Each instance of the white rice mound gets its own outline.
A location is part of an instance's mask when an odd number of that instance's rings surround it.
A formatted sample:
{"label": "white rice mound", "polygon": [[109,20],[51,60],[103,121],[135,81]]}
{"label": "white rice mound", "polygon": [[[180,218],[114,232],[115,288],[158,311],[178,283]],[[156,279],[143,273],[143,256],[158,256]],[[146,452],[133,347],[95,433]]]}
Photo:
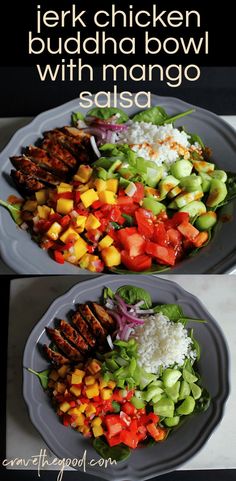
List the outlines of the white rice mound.
{"label": "white rice mound", "polygon": [[165,369],[174,365],[182,366],[186,358],[187,357],[194,360],[196,357],[196,353],[192,348],[192,341],[182,323],[178,322],[172,322],[165,316],[160,313],[152,315],[146,316],[144,324],[138,326],[132,336],[136,341],[138,345],[138,362],[140,366],[150,373],[158,373],[160,367]]}

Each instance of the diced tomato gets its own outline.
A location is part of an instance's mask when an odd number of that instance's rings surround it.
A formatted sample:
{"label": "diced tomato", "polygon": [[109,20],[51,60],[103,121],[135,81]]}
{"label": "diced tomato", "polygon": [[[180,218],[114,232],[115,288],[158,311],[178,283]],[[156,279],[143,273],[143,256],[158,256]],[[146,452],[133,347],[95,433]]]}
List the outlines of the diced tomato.
{"label": "diced tomato", "polygon": [[126,400],[129,401],[130,401],[133,396],[134,396],[134,391],[135,393],[134,389],[132,389],[128,391],[125,397]]}
{"label": "diced tomato", "polygon": [[188,222],[184,222],[179,225],[178,226],[177,228],[180,233],[189,240],[193,241],[197,236],[199,233],[198,229],[196,229],[193,225]]}
{"label": "diced tomato", "polygon": [[112,415],[107,415],[104,420],[105,425],[108,431],[108,436],[110,437],[114,436],[118,434],[122,431],[123,427],[123,425],[119,415],[111,414]]}
{"label": "diced tomato", "polygon": [[76,402],[74,401],[70,401],[69,403],[72,408],[75,407],[76,407]]}
{"label": "diced tomato", "polygon": [[64,229],[71,221],[71,217],[68,215],[66,215],[62,217],[59,222],[60,222],[60,224]]}
{"label": "diced tomato", "polygon": [[110,447],[116,446],[117,445],[121,443],[122,442],[120,436],[120,434],[114,435],[116,436],[109,437],[109,436],[105,434],[106,438],[107,441]]}
{"label": "diced tomato", "polygon": [[131,422],[131,417],[122,410],[120,412],[120,419],[123,427],[126,428],[130,426]]}
{"label": "diced tomato", "polygon": [[95,201],[94,201],[92,205],[92,208],[96,210],[97,209],[101,208],[103,205],[103,203],[99,200]]}
{"label": "diced tomato", "polygon": [[162,246],[166,246],[168,243],[169,238],[165,228],[164,223],[158,222],[154,227],[153,241],[157,243]]}
{"label": "diced tomato", "polygon": [[88,253],[93,253],[95,251],[96,247],[97,246],[91,245],[87,245],[87,249]]}
{"label": "diced tomato", "polygon": [[125,251],[121,251],[121,258],[122,262],[125,266],[128,269],[137,272],[145,271],[151,267],[152,261],[151,257],[145,254],[134,257],[129,256],[129,254]]}
{"label": "diced tomato", "polygon": [[171,228],[167,230],[167,234],[169,239],[169,242],[173,247],[177,247],[181,244],[182,240],[182,236],[180,232],[177,229]]}
{"label": "diced tomato", "polygon": [[134,449],[137,447],[138,443],[138,437],[136,433],[124,430],[120,433],[120,439],[122,443],[131,448]]}
{"label": "diced tomato", "polygon": [[148,432],[152,437],[155,441],[160,441],[164,439],[166,435],[166,430],[159,427],[158,427],[153,423],[151,423],[146,426]]}
{"label": "diced tomato", "polygon": [[145,248],[146,242],[144,238],[139,234],[137,233],[133,233],[135,234],[130,235],[125,238],[123,238],[123,245],[125,249],[131,257],[135,257],[145,253]]}
{"label": "diced tomato", "polygon": [[151,422],[155,423],[155,424],[159,422],[159,416],[154,413],[155,412],[149,412],[151,413],[147,414],[147,419],[146,417],[147,422],[151,421]]}
{"label": "diced tomato", "polygon": [[144,186],[143,184],[139,182],[135,182],[136,189],[137,189],[135,193],[132,197],[133,201],[137,203],[139,203],[144,197]]}
{"label": "diced tomato", "polygon": [[52,223],[51,221],[47,220],[39,220],[36,225],[37,229],[40,233],[44,233],[48,231],[47,230],[51,227]]}
{"label": "diced tomato", "polygon": [[194,238],[193,242],[195,247],[199,248],[200,247],[208,240],[208,236],[209,236],[207,231],[203,231],[201,232]]}
{"label": "diced tomato", "polygon": [[94,399],[93,400],[98,403],[102,403],[102,398],[100,396],[96,396],[92,398]]}
{"label": "diced tomato", "polygon": [[58,193],[60,194],[55,194],[55,199],[57,200],[62,198],[63,199],[72,199],[70,200],[74,199],[74,193],[69,191],[70,192]]}
{"label": "diced tomato", "polygon": [[134,432],[137,433],[138,428],[138,424],[137,419],[132,419],[129,427],[129,430]]}
{"label": "diced tomato", "polygon": [[147,437],[147,430],[145,426],[141,425],[142,426],[138,426],[137,433],[138,440],[139,442],[143,440]]}
{"label": "diced tomato", "polygon": [[121,196],[117,198],[117,205],[122,206],[127,206],[133,204],[133,198],[128,196]]}
{"label": "diced tomato", "polygon": [[115,389],[113,393],[113,397],[112,395],[113,400],[119,403],[122,403],[124,401],[124,397],[122,395],[122,390]]}
{"label": "diced tomato", "polygon": [[150,211],[148,211],[142,208],[140,208],[135,211],[135,215],[138,226],[138,232],[146,238],[151,239],[154,233],[153,216],[151,215],[150,217]]}
{"label": "diced tomato", "polygon": [[168,216],[166,212],[167,211],[162,211],[161,213],[160,211],[160,215],[159,213],[156,218],[158,222],[159,221],[164,221],[164,222],[168,220]]}
{"label": "diced tomato", "polygon": [[163,263],[167,265],[174,265],[175,263],[176,258],[174,249],[171,247],[165,247],[147,240],[146,245],[146,253],[156,258]]}
{"label": "diced tomato", "polygon": [[122,411],[124,411],[127,415],[132,416],[135,414],[136,414],[137,410],[133,404],[129,402],[125,402],[122,406]]}
{"label": "diced tomato", "polygon": [[121,206],[122,213],[126,213],[125,214],[133,216],[135,213],[137,208],[137,204],[133,203],[133,204]]}
{"label": "diced tomato", "polygon": [[125,242],[127,237],[129,236],[137,233],[137,228],[135,227],[126,227],[128,228],[124,228],[117,231],[117,237],[119,241],[120,241],[123,246]]}
{"label": "diced tomato", "polygon": [[166,230],[167,229],[172,228],[175,228],[180,224],[184,222],[189,222],[189,214],[186,212],[176,212],[171,219],[168,219],[165,223]]}
{"label": "diced tomato", "polygon": [[55,250],[54,253],[54,258],[56,262],[60,264],[64,264],[65,260],[63,255],[62,252],[61,252],[57,250]]}

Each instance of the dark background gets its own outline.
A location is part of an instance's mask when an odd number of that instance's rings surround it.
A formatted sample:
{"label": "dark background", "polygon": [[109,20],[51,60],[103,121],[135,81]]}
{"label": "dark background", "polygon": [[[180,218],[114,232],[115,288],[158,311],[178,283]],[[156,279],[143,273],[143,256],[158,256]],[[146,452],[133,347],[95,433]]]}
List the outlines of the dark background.
{"label": "dark background", "polygon": [[[79,91],[88,90],[94,93],[100,90],[112,90],[112,82],[101,83],[95,67],[95,78],[93,83],[86,80],[79,82],[41,81],[35,68],[35,64],[60,63],[61,58],[66,56],[28,55],[28,31],[33,30],[36,36],[35,26],[36,6],[40,3],[42,11],[50,9],[63,10],[68,10],[72,4],[77,4],[78,10],[87,9],[88,13],[88,25],[86,29],[81,29],[82,35],[87,37],[94,34],[92,19],[94,11],[103,8],[108,10],[113,2],[120,9],[129,10],[129,5],[133,5],[135,11],[145,9],[150,10],[153,3],[157,4],[159,10],[198,10],[201,15],[202,28],[164,28],[160,26],[156,28],[148,28],[151,35],[163,38],[171,36],[188,38],[190,36],[198,37],[204,30],[209,30],[210,47],[208,55],[200,54],[196,56],[172,55],[153,55],[145,56],[142,50],[141,33],[147,29],[123,28],[119,22],[115,29],[106,28],[107,35],[111,35],[118,39],[124,36],[136,36],[137,44],[136,55],[113,55],[111,51],[102,57],[98,55],[82,55],[82,60],[95,66],[105,62],[117,64],[121,62],[126,64],[143,63],[158,63],[162,65],[175,64],[188,64],[195,63],[201,67],[202,71],[200,79],[195,82],[184,82],[180,87],[174,88],[168,87],[165,82],[128,82],[117,81],[119,91],[128,90],[132,91],[149,90],[156,94],[178,97],[189,102],[209,109],[219,114],[236,114],[236,65],[233,47],[235,43],[233,36],[235,29],[235,17],[232,10],[231,2],[227,0],[220,4],[207,0],[156,0],[148,0],[144,2],[140,0],[102,0],[98,3],[87,0],[41,0],[37,1],[25,0],[21,2],[5,2],[1,5],[0,32],[0,117],[9,116],[32,116],[79,96]],[[62,29],[58,28],[44,29],[43,37],[50,35],[55,42],[57,36],[69,37],[75,34],[78,28],[71,29],[68,24],[67,28]]]}

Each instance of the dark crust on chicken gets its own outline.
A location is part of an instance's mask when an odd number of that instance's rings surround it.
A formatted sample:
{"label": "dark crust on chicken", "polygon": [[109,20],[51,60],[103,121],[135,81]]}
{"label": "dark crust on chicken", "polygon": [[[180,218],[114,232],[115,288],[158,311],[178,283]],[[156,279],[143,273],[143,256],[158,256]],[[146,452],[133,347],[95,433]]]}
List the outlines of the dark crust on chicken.
{"label": "dark crust on chicken", "polygon": [[91,332],[87,322],[86,322],[82,316],[79,311],[76,311],[72,317],[72,321],[76,328],[84,338],[87,342],[90,347],[92,348],[95,346],[96,342],[96,337],[95,339]]}
{"label": "dark crust on chicken", "polygon": [[53,350],[46,345],[44,345],[43,348],[45,354],[49,361],[58,366],[59,366],[70,363],[69,359],[64,356],[58,352],[53,351]]}
{"label": "dark crust on chicken", "polygon": [[70,169],[75,169],[77,165],[77,159],[73,156],[69,150],[64,147],[59,143],[55,137],[55,139],[45,138],[41,146],[45,150],[51,155],[49,156],[55,157],[59,159],[65,163]]}
{"label": "dark crust on chicken", "polygon": [[60,179],[51,173],[46,171],[46,170],[37,165],[28,158],[27,157],[23,155],[24,156],[16,156],[10,157],[11,162],[16,169],[24,174],[29,175],[40,181],[47,183],[45,184],[54,185],[58,185],[60,181]]}
{"label": "dark crust on chicken", "polygon": [[50,156],[45,150],[31,145],[27,149],[27,155],[33,162],[37,164],[41,167],[46,169],[55,174],[59,176],[60,178],[65,179],[68,174],[69,170],[67,165],[59,159],[55,157]]}
{"label": "dark crust on chicken", "polygon": [[103,306],[94,302],[91,302],[91,305],[94,312],[96,316],[102,325],[103,325],[104,329],[110,332],[111,331],[115,328],[115,322],[113,318],[112,317]]}
{"label": "dark crust on chicken", "polygon": [[72,155],[76,158],[79,163],[89,163],[94,157],[94,153],[91,148],[90,139],[90,135],[85,133],[75,136],[66,131],[66,127],[60,130],[56,129],[52,130],[45,133],[45,138],[48,139],[59,142],[61,146],[70,151]]}
{"label": "dark crust on chicken", "polygon": [[52,339],[60,350],[72,361],[81,361],[83,358],[82,354],[68,342],[63,338],[59,330],[47,327],[46,330],[48,334]]}
{"label": "dark crust on chicken", "polygon": [[13,170],[11,170],[11,176],[13,179],[19,191],[25,193],[23,194],[29,195],[35,192],[44,188],[45,186],[44,184],[36,179],[30,175],[25,174],[19,171]]}
{"label": "dark crust on chicken", "polygon": [[79,305],[79,310],[82,315],[86,321],[89,325],[92,332],[96,338],[96,339],[100,339],[102,340],[106,337],[106,333],[103,327],[99,321],[93,313],[88,304],[81,304],[83,305]]}
{"label": "dark crust on chicken", "polygon": [[89,346],[88,344],[78,331],[72,327],[69,323],[64,320],[61,320],[60,325],[60,330],[67,339],[69,341],[75,345],[81,352],[82,354],[86,354],[89,350]]}

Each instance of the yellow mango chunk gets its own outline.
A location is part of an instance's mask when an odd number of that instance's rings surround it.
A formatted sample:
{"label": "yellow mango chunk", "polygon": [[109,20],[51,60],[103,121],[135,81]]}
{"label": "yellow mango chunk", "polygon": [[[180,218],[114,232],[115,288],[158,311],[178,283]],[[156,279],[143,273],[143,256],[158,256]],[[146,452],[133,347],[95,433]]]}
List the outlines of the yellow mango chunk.
{"label": "yellow mango chunk", "polygon": [[85,253],[86,253],[88,248],[86,243],[81,237],[75,242],[74,247],[74,255],[76,259],[76,262],[82,258]]}
{"label": "yellow mango chunk", "polygon": [[66,413],[71,407],[69,403],[65,401],[64,403],[63,401],[62,405],[61,403],[59,407],[62,412]]}
{"label": "yellow mango chunk", "polygon": [[87,417],[90,417],[91,415],[96,413],[96,408],[92,405],[94,404],[91,404],[87,405],[85,412]]}
{"label": "yellow mango chunk", "polygon": [[114,389],[116,386],[116,382],[112,380],[109,380],[108,382],[108,386],[110,389]]}
{"label": "yellow mango chunk", "polygon": [[99,250],[101,250],[107,247],[109,247],[113,244],[114,240],[111,236],[107,235],[98,243]]}
{"label": "yellow mango chunk", "polygon": [[71,384],[81,384],[85,375],[85,371],[79,369],[75,369],[75,370],[72,374],[71,380]]}
{"label": "yellow mango chunk", "polygon": [[71,408],[68,412],[68,414],[76,416],[76,415],[80,415],[81,414],[78,408],[79,407],[73,407],[75,408]]}
{"label": "yellow mango chunk", "polygon": [[85,376],[84,381],[86,385],[86,386],[94,384],[95,382],[96,381],[94,376]]}
{"label": "yellow mango chunk", "polygon": [[106,266],[110,267],[119,265],[121,262],[121,254],[113,245],[102,250],[101,253],[102,258]]}
{"label": "yellow mango chunk", "polygon": [[93,385],[89,386],[87,386],[85,390],[86,392],[87,397],[90,399],[99,395],[99,388],[98,383],[94,383]]}
{"label": "yellow mango chunk", "polygon": [[108,179],[106,182],[106,187],[107,185],[106,189],[109,191],[113,191],[111,192],[117,193],[118,187],[118,179],[114,178],[115,179]]}
{"label": "yellow mango chunk", "polygon": [[97,178],[94,183],[95,189],[96,187],[97,192],[101,192],[106,190],[107,188],[107,184],[105,180]]}
{"label": "yellow mango chunk", "polygon": [[82,215],[79,215],[79,216],[75,218],[76,228],[78,227],[83,229],[84,231],[86,221],[87,219],[87,217]]}
{"label": "yellow mango chunk", "polygon": [[72,386],[70,389],[70,394],[71,392],[74,396],[79,397],[81,394],[81,388],[80,388],[76,386]]}
{"label": "yellow mango chunk", "polygon": [[108,386],[108,382],[106,381],[101,377],[100,376],[99,381],[100,389],[104,389],[103,388]]}
{"label": "yellow mango chunk", "polygon": [[60,224],[56,222],[54,222],[49,229],[46,234],[51,240],[57,240],[61,232],[62,228]]}
{"label": "yellow mango chunk", "polygon": [[111,389],[107,388],[103,388],[101,391],[101,395],[100,393],[102,399],[105,400],[109,400],[112,396],[113,393]]}
{"label": "yellow mango chunk", "polygon": [[61,198],[57,200],[57,204],[56,209],[58,213],[65,215],[69,213],[73,210],[74,205],[74,201],[71,199],[65,199]]}
{"label": "yellow mango chunk", "polygon": [[91,425],[94,427],[95,426],[100,426],[102,424],[102,420],[101,418],[97,416],[98,417],[96,417],[91,421]]}
{"label": "yellow mango chunk", "polygon": [[78,239],[80,238],[79,234],[72,228],[70,227],[60,236],[60,240],[65,243],[67,243],[69,239]]}
{"label": "yellow mango chunk", "polygon": [[25,211],[34,212],[36,210],[37,206],[37,201],[31,200],[27,200],[24,204],[22,210]]}
{"label": "yellow mango chunk", "polygon": [[67,192],[72,192],[73,188],[74,187],[70,184],[66,183],[61,182],[63,183],[60,183],[57,187],[57,193],[59,194]]}
{"label": "yellow mango chunk", "polygon": [[93,230],[99,228],[101,224],[99,220],[93,214],[89,214],[88,218],[87,219],[85,224],[85,228],[88,230]]}
{"label": "yellow mango chunk", "polygon": [[48,196],[47,190],[46,189],[42,189],[38,191],[35,194],[36,200],[38,204],[38,205],[42,205],[46,204]]}
{"label": "yellow mango chunk", "polygon": [[45,219],[47,219],[49,215],[51,210],[50,207],[49,207],[45,205],[41,205],[43,206],[38,205],[37,209],[37,213],[39,218],[47,220]]}
{"label": "yellow mango chunk", "polygon": [[79,408],[79,412],[84,413],[89,405],[86,403],[82,403],[84,404],[79,405],[78,410]]}
{"label": "yellow mango chunk", "polygon": [[94,359],[89,363],[88,368],[89,372],[93,373],[91,374],[96,374],[101,371],[101,364],[98,360]]}
{"label": "yellow mango chunk", "polygon": [[84,426],[85,417],[84,414],[80,413],[79,413],[74,422],[75,422],[77,426]]}
{"label": "yellow mango chunk", "polygon": [[96,438],[103,435],[104,433],[102,426],[94,426],[92,429],[94,437]]}
{"label": "yellow mango chunk", "polygon": [[93,169],[88,165],[80,165],[76,174],[75,175],[76,179],[74,179],[83,183],[87,183],[89,180],[93,172]]}
{"label": "yellow mango chunk", "polygon": [[104,203],[111,204],[116,204],[116,196],[113,191],[106,190],[99,193],[99,200]]}
{"label": "yellow mango chunk", "polygon": [[98,194],[96,193],[94,189],[88,189],[87,191],[81,194],[81,200],[85,208],[87,208],[91,205],[97,200],[99,200]]}

